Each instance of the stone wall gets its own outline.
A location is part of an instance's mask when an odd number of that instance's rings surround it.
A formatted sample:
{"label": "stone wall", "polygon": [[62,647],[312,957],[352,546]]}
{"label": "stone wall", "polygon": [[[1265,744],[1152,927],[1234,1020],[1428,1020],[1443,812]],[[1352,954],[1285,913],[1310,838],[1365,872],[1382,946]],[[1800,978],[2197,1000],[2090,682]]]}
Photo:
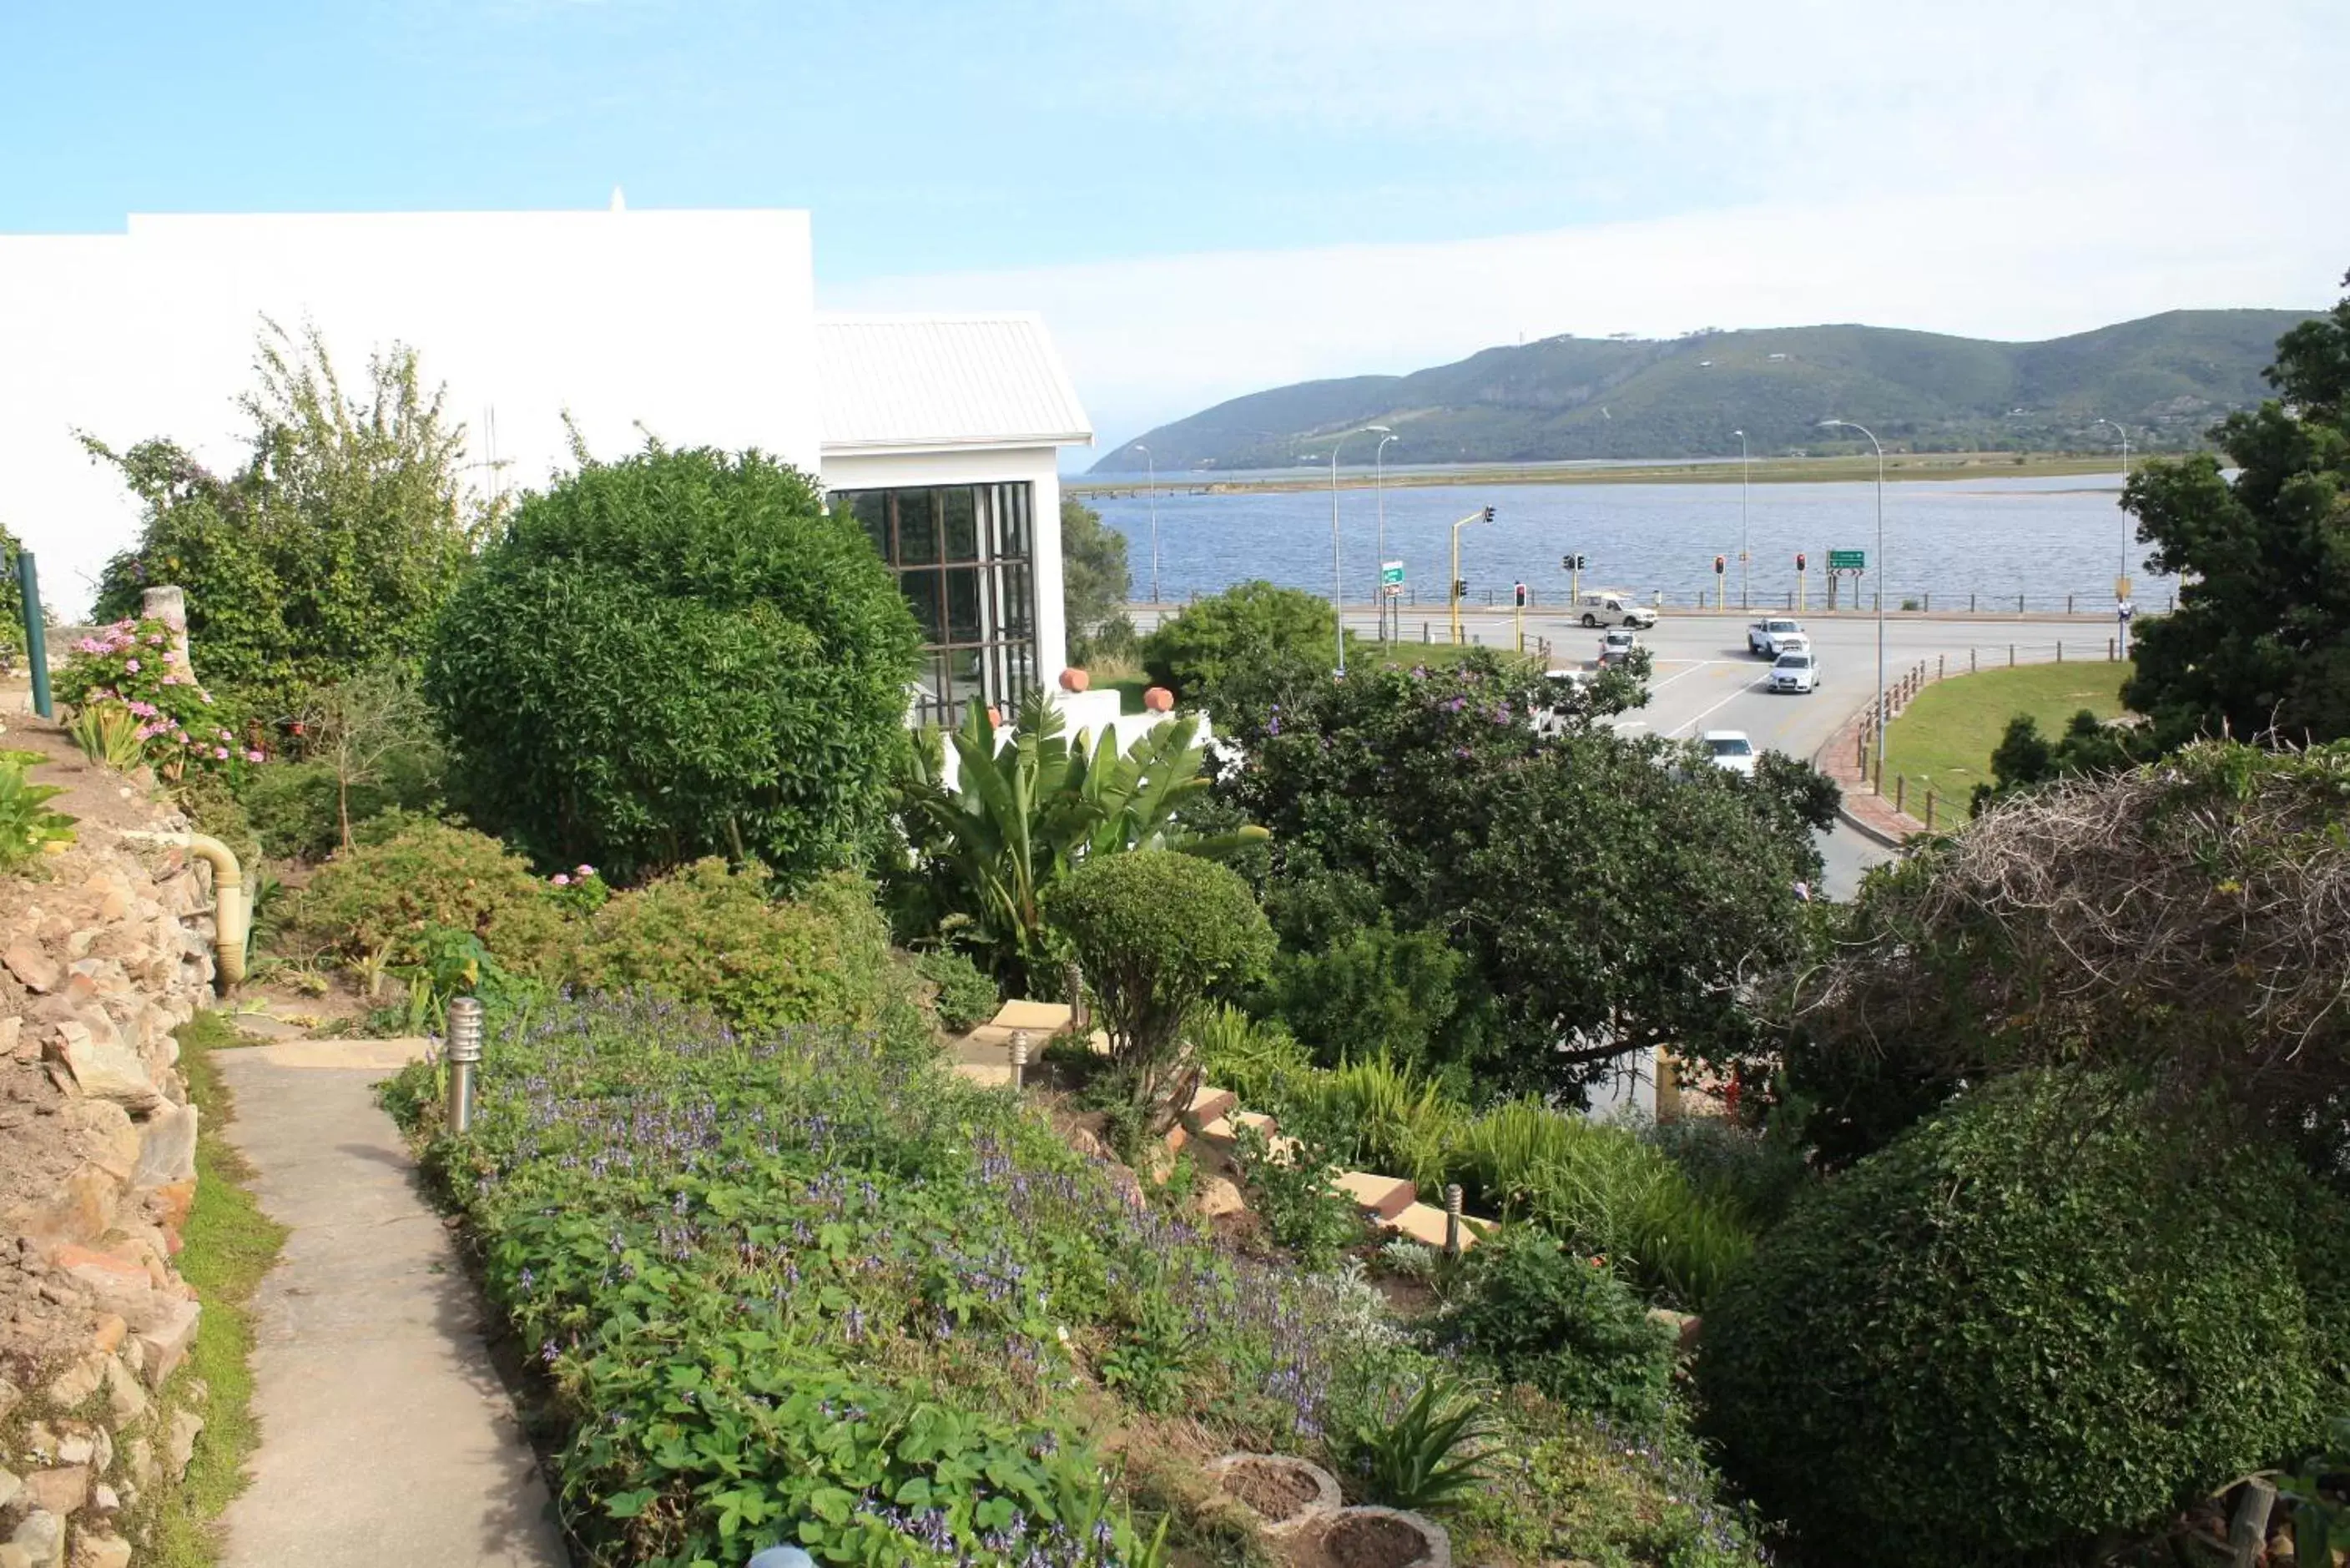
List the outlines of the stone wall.
{"label": "stone wall", "polygon": [[[76,847],[47,860],[35,878],[0,877],[0,1568],[121,1568],[133,1561],[140,1504],[183,1473],[201,1423],[170,1403],[203,1309],[174,1265],[195,1191],[196,1107],[188,1104],[172,1032],[200,1006],[211,987],[209,871],[179,851],[136,845],[86,815]],[[182,820],[158,811],[148,826],[184,827]]]}

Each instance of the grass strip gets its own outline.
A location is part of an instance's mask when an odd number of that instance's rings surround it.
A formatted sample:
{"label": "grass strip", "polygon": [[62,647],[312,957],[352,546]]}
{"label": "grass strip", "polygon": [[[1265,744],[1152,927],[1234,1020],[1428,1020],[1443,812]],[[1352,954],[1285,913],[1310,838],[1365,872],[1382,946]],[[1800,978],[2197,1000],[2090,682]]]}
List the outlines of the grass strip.
{"label": "grass strip", "polygon": [[204,1423],[182,1484],[162,1488],[151,1505],[148,1547],[140,1559],[159,1568],[210,1568],[220,1557],[215,1521],[247,1483],[246,1464],[261,1437],[253,1412],[251,1296],[278,1259],[287,1231],[264,1214],[248,1187],[253,1168],[225,1139],[224,1128],[234,1116],[233,1100],[210,1052],[250,1044],[222,1013],[203,1011],[177,1031],[190,1100],[201,1111],[197,1188],[177,1264],[204,1304],[200,1328],[185,1364],[174,1375],[164,1395],[167,1405],[193,1411]]}
{"label": "grass strip", "polygon": [[2042,735],[2054,740],[2075,713],[2086,708],[2102,721],[2125,712],[2119,689],[2133,669],[2127,662],[2102,660],[2027,665],[1949,679],[1929,685],[1886,732],[1885,791],[1890,795],[1897,776],[1906,777],[1906,796],[1912,815],[1922,815],[1926,790],[1935,792],[1938,821],[1964,819],[1974,786],[1993,782],[1991,758],[2012,718],[2023,713],[2034,718]]}

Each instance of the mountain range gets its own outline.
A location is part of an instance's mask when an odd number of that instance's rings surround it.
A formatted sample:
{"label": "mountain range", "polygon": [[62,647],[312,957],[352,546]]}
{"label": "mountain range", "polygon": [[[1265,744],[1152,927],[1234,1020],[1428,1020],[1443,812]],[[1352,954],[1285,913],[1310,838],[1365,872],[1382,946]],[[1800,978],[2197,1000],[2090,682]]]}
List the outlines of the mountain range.
{"label": "mountain range", "polygon": [[[1734,457],[1742,429],[1754,456],[1849,451],[1853,432],[1820,429],[1822,419],[1851,419],[1872,428],[1889,451],[2093,451],[2115,441],[2101,417],[2126,427],[2134,450],[2193,448],[2220,414],[2261,401],[2276,338],[2314,311],[2233,309],[2173,311],[2045,341],[2017,343],[1856,325],[1701,332],[1673,339],[1558,337],[1481,351],[1461,361],[1411,372],[1302,382],[1245,395],[1153,430],[1097,462],[1093,473],[1142,472],[1147,443],[1160,472],[1287,468],[1326,451],[1329,435],[1370,423],[1392,427],[1391,463],[1503,462]],[[1367,462],[1372,447],[1359,437],[1349,457]]]}

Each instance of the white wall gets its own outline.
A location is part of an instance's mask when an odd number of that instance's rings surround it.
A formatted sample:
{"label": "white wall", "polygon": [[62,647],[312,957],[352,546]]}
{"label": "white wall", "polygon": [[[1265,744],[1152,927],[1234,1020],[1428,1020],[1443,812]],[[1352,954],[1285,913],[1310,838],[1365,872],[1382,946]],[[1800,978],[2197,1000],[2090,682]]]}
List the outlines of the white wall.
{"label": "white wall", "polygon": [[814,472],[819,464],[810,232],[806,212],[769,210],[132,217],[119,236],[0,236],[0,517],[39,553],[46,597],[69,615],[84,609],[103,561],[135,537],[137,511],[111,470],[93,467],[72,436],[80,428],[121,449],[150,436],[169,436],[223,471],[241,461],[245,423],[234,400],[254,386],[255,342],[265,313],[292,332],[315,321],[347,383],[357,379],[369,353],[399,339],[418,348],[427,383],[447,382],[446,413],[469,426],[470,461],[484,461],[484,410],[494,408],[500,473],[507,488],[536,487],[570,460],[561,419],[567,409],[597,455],[619,455],[640,444],[638,424],[673,445],[755,446]]}
{"label": "white wall", "polygon": [[825,453],[821,475],[827,490],[845,491],[877,488],[1026,482],[1031,487],[1038,679],[1048,690],[1055,687],[1067,660],[1060,531],[1060,493],[1056,448],[1032,448],[929,452]]}

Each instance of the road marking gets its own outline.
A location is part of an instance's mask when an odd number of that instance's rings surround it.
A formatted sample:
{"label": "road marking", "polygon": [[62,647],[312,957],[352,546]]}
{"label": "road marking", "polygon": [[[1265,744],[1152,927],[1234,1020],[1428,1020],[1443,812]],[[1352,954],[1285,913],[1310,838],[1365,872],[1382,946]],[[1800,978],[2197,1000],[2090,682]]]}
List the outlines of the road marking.
{"label": "road marking", "polygon": [[[1690,661],[1690,668],[1682,670],[1664,680],[1657,682],[1650,687],[1651,697],[1658,691],[1712,663],[1727,661],[1700,659]],[[1664,660],[1668,663],[1680,662],[1677,660]]]}
{"label": "road marking", "polygon": [[1690,729],[1741,695],[1762,690],[1767,682],[1767,675],[1748,685],[1744,685],[1690,719],[1665,732],[1669,737],[1685,729]]}

